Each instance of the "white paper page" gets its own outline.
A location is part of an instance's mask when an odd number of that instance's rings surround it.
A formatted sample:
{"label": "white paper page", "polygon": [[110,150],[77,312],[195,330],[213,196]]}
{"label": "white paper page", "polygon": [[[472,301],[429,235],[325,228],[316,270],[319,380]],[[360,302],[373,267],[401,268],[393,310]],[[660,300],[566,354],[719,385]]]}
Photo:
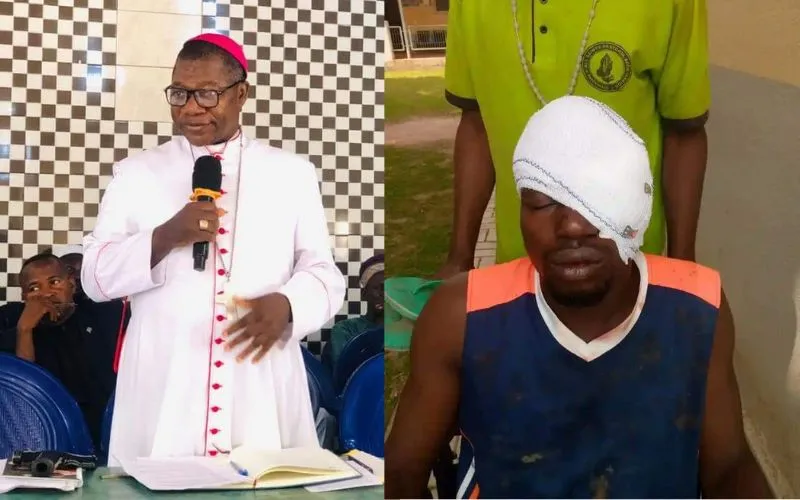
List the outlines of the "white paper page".
{"label": "white paper page", "polygon": [[33,481],[20,478],[18,479],[0,478],[0,495],[16,489],[40,489],[57,490],[67,492],[75,491],[80,486],[73,481],[71,482],[63,481],[52,483],[43,483],[39,481]]}
{"label": "white paper page", "polygon": [[308,492],[317,493],[335,491],[365,487],[378,486],[382,485],[382,479],[374,475],[357,463],[347,460],[347,464],[357,471],[362,476],[355,478],[307,486],[305,488]]}
{"label": "white paper page", "polygon": [[[4,476],[0,475],[0,494],[16,489],[27,489],[31,488],[46,489],[50,489],[64,491],[73,491],[82,486],[82,471],[78,470],[78,480],[71,479],[55,478],[21,477],[16,476],[14,477]],[[4,471],[7,460],[0,460],[0,474]]]}
{"label": "white paper page", "polygon": [[181,458],[143,458],[119,460],[125,472],[149,489],[159,491],[167,491],[197,489],[208,489],[217,488],[247,481],[244,477],[237,473],[226,461],[207,457],[183,457]]}
{"label": "white paper page", "polygon": [[[0,478],[0,495],[7,492],[12,490],[17,486],[13,482],[8,479]],[[0,460],[0,475],[5,468],[7,460],[3,459],[5,460]]]}
{"label": "white paper page", "polygon": [[293,448],[278,450],[266,451],[246,446],[242,446],[233,450],[230,455],[230,460],[247,470],[250,475],[257,475],[267,470],[278,468],[311,469],[318,471],[349,471],[348,467],[342,463],[341,459],[331,452],[321,448]]}

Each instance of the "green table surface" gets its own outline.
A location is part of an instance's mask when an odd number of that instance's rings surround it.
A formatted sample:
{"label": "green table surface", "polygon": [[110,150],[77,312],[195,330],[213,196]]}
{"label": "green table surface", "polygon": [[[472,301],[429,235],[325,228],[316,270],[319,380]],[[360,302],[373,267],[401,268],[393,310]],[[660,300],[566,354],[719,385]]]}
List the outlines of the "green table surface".
{"label": "green table surface", "polygon": [[109,473],[109,469],[100,468],[95,471],[87,471],[84,476],[84,487],[69,493],[53,490],[36,490],[24,489],[14,490],[2,496],[32,499],[40,498],[89,499],[127,499],[140,497],[181,499],[188,498],[195,500],[208,500],[220,498],[256,498],[342,500],[346,499],[357,500],[375,500],[384,498],[384,490],[382,486],[323,493],[311,493],[302,488],[268,490],[222,491],[154,492],[139,484],[132,477],[116,477],[103,479],[100,477]]}

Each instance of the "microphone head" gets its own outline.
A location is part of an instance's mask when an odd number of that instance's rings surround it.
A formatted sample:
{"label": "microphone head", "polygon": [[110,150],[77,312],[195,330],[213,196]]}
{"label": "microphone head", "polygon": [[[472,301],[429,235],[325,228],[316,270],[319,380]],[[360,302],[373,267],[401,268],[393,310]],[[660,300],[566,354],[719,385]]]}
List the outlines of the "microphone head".
{"label": "microphone head", "polygon": [[192,189],[202,188],[218,192],[221,190],[222,176],[222,168],[220,160],[210,155],[206,155],[198,158],[195,162],[192,177]]}

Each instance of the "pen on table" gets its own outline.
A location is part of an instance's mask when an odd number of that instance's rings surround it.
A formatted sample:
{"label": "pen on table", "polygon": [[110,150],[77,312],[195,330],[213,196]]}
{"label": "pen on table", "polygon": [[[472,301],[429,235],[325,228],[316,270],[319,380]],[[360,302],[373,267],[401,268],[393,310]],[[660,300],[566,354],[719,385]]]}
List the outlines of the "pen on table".
{"label": "pen on table", "polygon": [[121,478],[130,477],[130,475],[126,473],[123,472],[119,473],[111,473],[99,475],[101,480],[112,479],[117,479]]}
{"label": "pen on table", "polygon": [[369,472],[374,475],[374,470],[370,467],[361,461],[350,455],[346,455],[346,459],[353,462],[357,464],[368,471]]}
{"label": "pen on table", "polygon": [[[236,472],[243,476],[248,476],[248,471],[231,460],[229,458],[228,462],[236,471]],[[220,453],[225,455],[229,455],[231,453],[223,451],[216,444],[212,443],[212,446]]]}
{"label": "pen on table", "polygon": [[104,474],[99,474],[100,480],[111,479],[116,479],[120,478],[129,477],[131,476],[125,471],[123,467],[109,467]]}
{"label": "pen on table", "polygon": [[230,460],[229,461],[230,465],[236,470],[236,472],[243,476],[248,476],[248,471],[234,462]]}

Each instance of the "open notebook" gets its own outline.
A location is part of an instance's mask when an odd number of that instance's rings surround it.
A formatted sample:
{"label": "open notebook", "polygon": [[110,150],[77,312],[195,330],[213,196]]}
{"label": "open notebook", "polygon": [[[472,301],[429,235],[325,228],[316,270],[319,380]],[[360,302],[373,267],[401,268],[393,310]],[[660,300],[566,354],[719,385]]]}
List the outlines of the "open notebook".
{"label": "open notebook", "polygon": [[149,489],[157,491],[212,489],[268,489],[296,487],[355,478],[361,475],[357,470],[331,452],[321,448],[296,448],[268,451],[247,447],[239,447],[226,456],[216,457],[154,458],[140,458],[120,461],[124,471]]}
{"label": "open notebook", "polygon": [[317,493],[352,489],[368,487],[382,486],[384,482],[384,460],[359,450],[352,450],[344,455],[344,459],[360,473],[360,477],[344,480],[311,485],[306,485],[306,490],[313,493]]}

